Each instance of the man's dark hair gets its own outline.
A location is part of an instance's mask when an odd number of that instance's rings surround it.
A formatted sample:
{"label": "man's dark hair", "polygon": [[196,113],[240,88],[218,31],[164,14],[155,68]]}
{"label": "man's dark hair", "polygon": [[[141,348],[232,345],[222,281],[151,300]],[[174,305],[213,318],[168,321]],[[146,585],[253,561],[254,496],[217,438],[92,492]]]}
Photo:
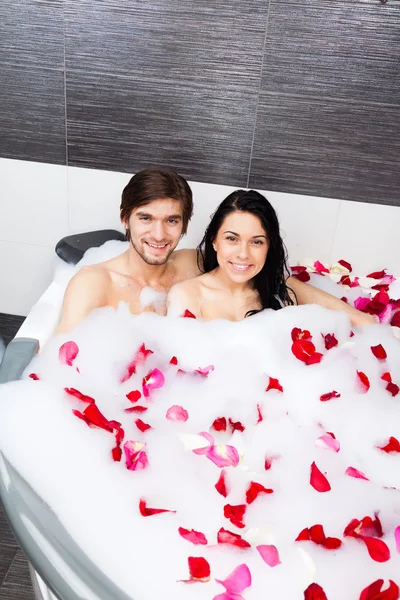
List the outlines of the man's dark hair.
{"label": "man's dark hair", "polygon": [[[189,221],[193,213],[193,205],[192,192],[190,187],[185,179],[176,173],[167,169],[158,167],[150,167],[135,174],[123,190],[120,208],[120,216],[122,221],[128,221],[133,210],[139,207],[147,204],[156,199],[170,198],[180,202],[182,207],[182,215],[183,225],[182,234],[186,233]],[[129,229],[127,229],[127,239],[130,239]]]}

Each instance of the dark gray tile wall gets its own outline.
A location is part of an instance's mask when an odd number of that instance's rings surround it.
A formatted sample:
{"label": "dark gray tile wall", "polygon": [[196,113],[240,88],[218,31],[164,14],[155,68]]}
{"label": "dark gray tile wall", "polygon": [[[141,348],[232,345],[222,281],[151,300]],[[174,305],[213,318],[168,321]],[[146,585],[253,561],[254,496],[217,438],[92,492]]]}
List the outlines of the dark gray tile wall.
{"label": "dark gray tile wall", "polygon": [[0,3],[0,29],[5,83],[0,94],[0,156],[53,162],[86,167],[133,172],[152,164],[162,164],[173,168],[193,180],[371,202],[400,205],[400,117],[400,0],[357,0],[226,0],[223,4],[210,0],[156,0],[149,2],[138,0],[10,0]]}
{"label": "dark gray tile wall", "polygon": [[0,97],[0,156],[5,157],[63,164],[66,160],[65,111],[63,0],[3,0],[0,4],[0,54],[1,74]]}

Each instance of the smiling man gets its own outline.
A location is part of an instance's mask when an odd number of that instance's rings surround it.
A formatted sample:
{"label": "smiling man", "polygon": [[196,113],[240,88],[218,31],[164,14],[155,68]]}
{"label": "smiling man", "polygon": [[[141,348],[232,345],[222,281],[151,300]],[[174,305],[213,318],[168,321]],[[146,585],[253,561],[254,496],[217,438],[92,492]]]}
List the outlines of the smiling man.
{"label": "smiling man", "polygon": [[[151,305],[151,309],[162,315],[166,315],[166,296],[171,287],[177,283],[199,275],[196,249],[174,250],[186,232],[193,210],[192,191],[184,178],[167,169],[152,167],[139,172],[133,176],[123,191],[120,209],[120,215],[130,244],[128,250],[115,258],[99,264],[82,268],[71,280],[65,292],[61,318],[57,333],[67,333],[94,309],[105,306],[117,307],[122,300],[128,304],[132,313],[137,314]],[[323,291],[290,277],[287,283],[295,293],[299,304],[315,303],[334,310],[345,310],[354,325],[363,325],[374,321],[370,315],[366,315]]]}

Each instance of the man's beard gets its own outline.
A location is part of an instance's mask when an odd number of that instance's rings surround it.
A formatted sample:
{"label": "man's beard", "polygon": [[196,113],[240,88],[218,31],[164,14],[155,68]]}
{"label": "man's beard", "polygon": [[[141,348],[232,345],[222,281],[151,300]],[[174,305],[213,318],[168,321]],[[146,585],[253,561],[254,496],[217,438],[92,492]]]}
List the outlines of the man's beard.
{"label": "man's beard", "polygon": [[161,266],[165,264],[168,260],[175,248],[170,249],[168,253],[164,256],[160,257],[148,256],[145,251],[140,249],[131,238],[130,242],[133,248],[140,257],[146,264],[154,266]]}

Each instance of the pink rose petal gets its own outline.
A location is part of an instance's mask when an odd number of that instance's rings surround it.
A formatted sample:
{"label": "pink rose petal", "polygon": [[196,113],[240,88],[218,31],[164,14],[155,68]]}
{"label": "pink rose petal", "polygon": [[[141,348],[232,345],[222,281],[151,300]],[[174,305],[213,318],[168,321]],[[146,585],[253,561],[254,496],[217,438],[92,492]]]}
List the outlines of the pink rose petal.
{"label": "pink rose petal", "polygon": [[348,467],[345,472],[345,474],[351,477],[364,480],[369,481],[369,480],[363,473],[356,469],[352,467]]}
{"label": "pink rose petal", "polygon": [[165,378],[163,374],[159,369],[156,368],[151,371],[148,374],[143,380],[142,384],[143,394],[147,399],[150,395],[150,392],[155,389],[160,388],[165,384]]}
{"label": "pink rose petal", "polygon": [[229,595],[239,595],[243,592],[248,588],[249,588],[252,582],[251,575],[250,571],[246,564],[242,564],[235,568],[229,576],[224,580],[220,580],[216,579],[217,583],[219,583],[224,586]]}
{"label": "pink rose petal", "polygon": [[339,452],[340,448],[340,444],[338,440],[329,435],[323,435],[318,438],[315,442],[316,445],[321,448],[334,450],[335,452]]}
{"label": "pink rose petal", "polygon": [[176,422],[185,422],[188,420],[189,416],[187,411],[181,406],[177,405],[173,405],[167,410],[166,417],[168,420]]}
{"label": "pink rose petal", "polygon": [[212,445],[207,451],[207,457],[217,466],[221,468],[231,466],[237,466],[239,463],[239,455],[237,450],[234,446],[222,444],[223,445]]}
{"label": "pink rose petal", "polygon": [[68,341],[63,344],[59,349],[59,360],[62,365],[72,366],[73,363],[79,352],[79,348],[74,341]]}
{"label": "pink rose petal", "polygon": [[274,567],[281,564],[278,551],[274,545],[260,545],[256,547],[256,548],[264,562],[270,566],[270,567]]}
{"label": "pink rose petal", "polygon": [[396,528],[394,533],[396,546],[396,551],[400,553],[400,526],[396,527]]}
{"label": "pink rose petal", "polygon": [[146,452],[144,450],[146,444],[144,443],[132,441],[128,441],[123,445],[126,461],[126,468],[133,471],[137,471],[145,469],[148,464],[148,460]]}

